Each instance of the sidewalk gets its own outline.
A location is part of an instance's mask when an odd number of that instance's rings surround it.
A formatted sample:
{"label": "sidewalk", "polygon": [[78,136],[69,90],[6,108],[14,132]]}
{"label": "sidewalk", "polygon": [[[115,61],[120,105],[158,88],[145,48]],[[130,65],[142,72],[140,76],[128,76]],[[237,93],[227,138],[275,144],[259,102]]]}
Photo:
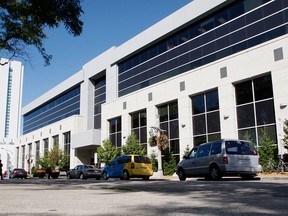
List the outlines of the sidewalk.
{"label": "sidewalk", "polygon": [[[288,172],[278,173],[274,172],[276,173],[262,173],[258,174],[255,178],[266,179],[287,179],[288,181]],[[160,176],[154,173],[154,175],[150,177],[150,179],[157,180],[175,181],[179,181],[179,179],[177,175],[175,174],[171,176]],[[194,178],[186,178],[188,179],[192,179],[196,180],[201,178],[203,177],[196,177]],[[232,178],[239,178],[236,176]],[[222,177],[225,178],[230,178],[228,177]],[[241,179],[240,176],[239,179]]]}

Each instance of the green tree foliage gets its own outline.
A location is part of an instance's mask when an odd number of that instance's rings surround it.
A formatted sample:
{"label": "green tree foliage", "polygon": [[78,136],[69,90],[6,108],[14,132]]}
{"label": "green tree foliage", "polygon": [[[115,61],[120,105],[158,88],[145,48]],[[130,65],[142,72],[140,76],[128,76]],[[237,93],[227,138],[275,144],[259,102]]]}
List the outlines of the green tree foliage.
{"label": "green tree foliage", "polygon": [[107,139],[103,141],[103,146],[101,146],[97,148],[98,160],[101,163],[105,163],[103,164],[107,165],[116,157],[120,155],[120,150],[113,145],[110,140]]}
{"label": "green tree foliage", "polygon": [[173,175],[175,171],[176,167],[176,161],[175,157],[173,157],[172,153],[169,148],[167,148],[164,150],[163,167],[163,175]]}
{"label": "green tree foliage", "polygon": [[[4,55],[11,56],[10,59],[14,57],[22,58],[25,60],[29,59],[29,55],[27,51],[29,46],[36,47],[44,59],[45,65],[49,65],[52,57],[51,55],[47,54],[43,44],[44,39],[48,38],[48,35],[44,32],[49,28],[58,28],[62,23],[70,35],[78,36],[82,33],[83,23],[80,19],[80,17],[83,12],[80,4],[82,0],[0,0],[0,52]],[[3,65],[8,63],[6,62],[1,64]]]}
{"label": "green tree foliage", "polygon": [[284,132],[284,136],[283,140],[285,144],[285,146],[284,147],[288,149],[288,120],[286,119],[285,118],[283,130]]}
{"label": "green tree foliage", "polygon": [[140,146],[140,142],[137,137],[135,133],[132,132],[131,135],[128,136],[126,143],[123,147],[122,145],[122,150],[124,155],[129,155],[133,154],[138,155],[146,155],[146,151],[144,147],[141,144]]}
{"label": "green tree foliage", "polygon": [[[66,154],[64,154],[62,150],[60,150],[58,145],[55,145],[48,153],[44,155],[44,157],[39,158],[37,162],[41,167],[41,169],[45,169],[50,165],[53,170],[58,163],[58,165],[60,170],[65,170],[69,169],[69,163],[68,158]],[[38,168],[40,168],[39,166]]]}
{"label": "green tree foliage", "polygon": [[260,163],[262,166],[264,172],[270,172],[275,171],[275,170],[278,165],[278,159],[277,155],[278,151],[277,146],[273,145],[275,144],[274,142],[269,135],[269,134],[266,128],[265,128],[260,131],[261,133],[261,139],[259,140],[260,148],[259,146]]}
{"label": "green tree foliage", "polygon": [[153,172],[157,172],[158,170],[158,162],[157,157],[154,150],[153,150],[150,156],[150,160],[152,165]]}

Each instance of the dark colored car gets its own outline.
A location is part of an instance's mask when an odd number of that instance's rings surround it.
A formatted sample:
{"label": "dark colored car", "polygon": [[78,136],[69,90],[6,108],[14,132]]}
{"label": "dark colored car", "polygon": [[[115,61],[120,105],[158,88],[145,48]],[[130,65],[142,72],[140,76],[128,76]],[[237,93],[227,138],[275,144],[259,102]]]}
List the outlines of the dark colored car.
{"label": "dark colored car", "polygon": [[18,178],[23,178],[21,179],[25,178],[26,180],[27,176],[27,171],[24,170],[26,169],[20,168],[14,168],[10,173],[9,178],[13,178],[11,179]]}
{"label": "dark colored car", "polygon": [[92,178],[101,179],[101,169],[94,167],[96,166],[90,165],[78,165],[73,169],[69,170],[67,173],[67,178],[69,179],[74,178],[83,179]]}

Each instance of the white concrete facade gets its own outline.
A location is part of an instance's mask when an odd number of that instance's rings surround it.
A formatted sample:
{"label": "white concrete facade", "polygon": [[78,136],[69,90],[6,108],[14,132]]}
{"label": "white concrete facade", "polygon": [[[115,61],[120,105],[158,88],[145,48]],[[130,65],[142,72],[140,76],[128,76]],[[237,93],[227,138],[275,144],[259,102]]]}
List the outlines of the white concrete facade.
{"label": "white concrete facade", "polygon": [[[235,88],[235,84],[267,74],[271,74],[272,79],[276,129],[278,148],[281,155],[287,151],[283,147],[283,121],[288,118],[288,97],[287,88],[288,78],[287,74],[288,38],[287,34],[253,47],[178,75],[123,96],[118,98],[118,68],[117,64],[140,49],[144,49],[164,36],[181,28],[194,20],[198,21],[205,15],[213,12],[229,1],[221,0],[210,1],[206,0],[194,0],[192,2],[118,47],[112,47],[83,66],[82,70],[63,82],[23,108],[23,116],[41,105],[52,99],[76,85],[80,85],[81,90],[80,109],[80,114],[52,124],[19,137],[17,144],[18,152],[18,158],[15,162],[19,167],[23,156],[22,149],[27,149],[27,145],[47,138],[52,139],[57,133],[60,137],[66,131],[71,131],[71,151],[70,168],[80,163],[88,163],[92,162],[97,146],[101,145],[103,140],[109,138],[110,119],[121,117],[122,127],[121,133],[122,145],[125,144],[126,138],[131,132],[131,113],[146,109],[147,117],[147,137],[149,137],[149,128],[153,126],[159,127],[158,106],[173,101],[178,101],[180,157],[184,152],[186,146],[193,147],[193,129],[191,96],[214,89],[218,89],[220,117],[221,138],[238,138]],[[94,129],[94,86],[92,81],[103,75],[106,75],[106,101],[102,106],[101,129]],[[284,58],[275,59],[275,51],[280,48]],[[228,74],[221,78],[221,71],[224,67]],[[148,146],[148,156],[153,148]],[[180,85],[185,85],[184,89],[180,89]],[[62,125],[62,129],[60,130],[58,125]],[[26,162],[23,167],[28,168]],[[63,147],[60,140],[60,147]],[[48,133],[51,129],[52,133]]]}

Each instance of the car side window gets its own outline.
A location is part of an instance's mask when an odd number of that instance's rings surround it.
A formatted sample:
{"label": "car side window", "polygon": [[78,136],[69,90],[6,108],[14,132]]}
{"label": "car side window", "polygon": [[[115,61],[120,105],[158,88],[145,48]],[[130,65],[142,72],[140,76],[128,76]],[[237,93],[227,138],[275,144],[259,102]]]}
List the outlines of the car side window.
{"label": "car side window", "polygon": [[195,158],[197,153],[197,148],[193,148],[195,149],[192,149],[189,155],[189,159]]}
{"label": "car side window", "polygon": [[206,144],[201,146],[200,146],[197,153],[197,157],[201,157],[208,156],[210,152],[210,150],[211,144]]}
{"label": "car side window", "polygon": [[212,143],[211,151],[211,155],[220,154],[221,152],[222,141],[218,142],[216,142]]}

